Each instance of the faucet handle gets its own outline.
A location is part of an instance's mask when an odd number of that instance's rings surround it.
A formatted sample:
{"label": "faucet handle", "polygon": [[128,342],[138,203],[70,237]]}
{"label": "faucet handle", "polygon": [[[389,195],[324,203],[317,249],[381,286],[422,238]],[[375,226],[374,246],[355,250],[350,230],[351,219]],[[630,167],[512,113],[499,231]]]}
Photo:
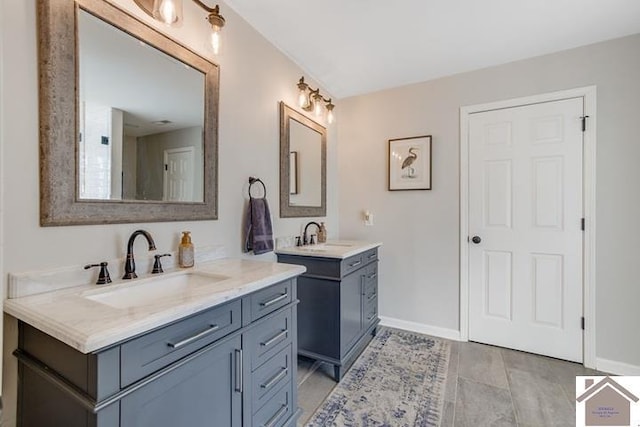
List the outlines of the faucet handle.
{"label": "faucet handle", "polygon": [[106,262],[101,262],[98,264],[91,264],[84,266],[85,271],[86,270],[90,268],[96,267],[100,267],[100,270],[97,282],[96,283],[97,285],[101,285],[111,283],[112,281],[109,274],[107,267],[108,263]]}
{"label": "faucet handle", "polygon": [[301,237],[300,236],[296,236],[296,246],[302,246],[301,239]]}
{"label": "faucet handle", "polygon": [[152,274],[164,273],[163,272],[163,267],[162,269],[161,259],[162,257],[171,256],[171,254],[167,253],[166,254],[156,255],[154,255],[155,260],[153,265]]}
{"label": "faucet handle", "polygon": [[315,234],[312,234],[310,237],[310,245],[314,245],[315,243]]}

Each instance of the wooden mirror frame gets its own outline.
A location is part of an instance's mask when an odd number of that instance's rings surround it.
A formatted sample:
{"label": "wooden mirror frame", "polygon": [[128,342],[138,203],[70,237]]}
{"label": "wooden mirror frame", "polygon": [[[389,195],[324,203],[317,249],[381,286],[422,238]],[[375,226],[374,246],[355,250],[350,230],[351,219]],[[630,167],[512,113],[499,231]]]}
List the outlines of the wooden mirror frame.
{"label": "wooden mirror frame", "polygon": [[[284,102],[280,102],[280,218],[307,217],[326,217],[326,128],[295,110],[288,106]],[[321,137],[321,206],[295,206],[290,205],[290,191],[289,187],[290,177],[290,132],[289,119],[293,119],[305,126],[319,133]]]}
{"label": "wooden mirror frame", "polygon": [[[219,67],[213,63],[147,25],[119,8],[103,0],[48,0],[37,2],[38,22],[40,145],[40,222],[42,226],[55,226],[144,222],[208,220],[217,219],[218,205],[218,142]],[[177,202],[122,200],[112,201],[86,200],[78,198],[78,89],[77,15],[79,8],[200,71],[205,75],[205,93],[203,141],[204,162],[204,202]]]}

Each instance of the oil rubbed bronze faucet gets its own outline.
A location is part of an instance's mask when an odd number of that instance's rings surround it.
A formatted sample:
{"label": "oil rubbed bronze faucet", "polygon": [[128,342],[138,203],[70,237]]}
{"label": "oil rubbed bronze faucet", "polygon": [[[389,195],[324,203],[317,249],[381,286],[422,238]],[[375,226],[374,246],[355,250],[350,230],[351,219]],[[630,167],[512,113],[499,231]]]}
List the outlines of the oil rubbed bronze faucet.
{"label": "oil rubbed bronze faucet", "polygon": [[122,279],[132,279],[138,277],[135,271],[135,263],[133,253],[133,247],[135,239],[138,235],[143,235],[146,239],[149,245],[149,252],[156,249],[155,243],[149,232],[142,230],[135,230],[131,235],[128,241],[127,248],[127,253],[125,267],[125,273]]}
{"label": "oil rubbed bronze faucet", "polygon": [[311,239],[307,239],[307,230],[310,225],[315,225],[317,228],[317,230],[320,230],[320,225],[316,222],[312,221],[308,223],[307,223],[304,229],[303,236],[303,245],[311,244],[315,244],[313,237],[313,235],[311,235]]}

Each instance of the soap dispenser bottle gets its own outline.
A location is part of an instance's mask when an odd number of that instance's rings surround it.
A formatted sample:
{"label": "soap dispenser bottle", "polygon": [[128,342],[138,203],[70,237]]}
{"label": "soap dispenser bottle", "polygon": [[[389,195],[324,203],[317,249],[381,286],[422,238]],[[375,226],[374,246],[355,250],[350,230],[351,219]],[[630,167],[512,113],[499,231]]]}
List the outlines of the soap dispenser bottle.
{"label": "soap dispenser bottle", "polygon": [[178,263],[181,268],[188,268],[194,266],[194,246],[191,241],[190,231],[184,231],[181,240],[178,250]]}
{"label": "soap dispenser bottle", "polygon": [[327,231],[324,222],[321,222],[320,227],[318,231],[318,243],[325,243],[327,239]]}

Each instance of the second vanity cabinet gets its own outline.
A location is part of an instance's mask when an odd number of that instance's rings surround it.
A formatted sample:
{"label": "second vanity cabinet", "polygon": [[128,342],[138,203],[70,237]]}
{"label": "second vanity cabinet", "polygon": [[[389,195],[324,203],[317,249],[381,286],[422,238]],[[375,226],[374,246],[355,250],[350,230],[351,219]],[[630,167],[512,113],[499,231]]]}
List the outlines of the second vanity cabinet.
{"label": "second vanity cabinet", "polygon": [[338,381],[375,335],[379,321],[378,314],[378,247],[343,258],[335,258],[324,256],[314,256],[314,251],[304,255],[278,253],[278,262],[303,265],[307,268],[306,272],[298,278],[299,313],[298,324],[298,353],[319,360],[325,361],[334,365],[334,377]]}
{"label": "second vanity cabinet", "polygon": [[19,348],[15,353],[19,360],[19,426],[112,427],[145,427],[208,426],[241,427],[260,426],[277,427],[295,425],[297,414],[296,364],[295,359],[297,310],[296,279],[290,279],[219,305],[131,339],[86,355],[23,322],[19,322]]}

